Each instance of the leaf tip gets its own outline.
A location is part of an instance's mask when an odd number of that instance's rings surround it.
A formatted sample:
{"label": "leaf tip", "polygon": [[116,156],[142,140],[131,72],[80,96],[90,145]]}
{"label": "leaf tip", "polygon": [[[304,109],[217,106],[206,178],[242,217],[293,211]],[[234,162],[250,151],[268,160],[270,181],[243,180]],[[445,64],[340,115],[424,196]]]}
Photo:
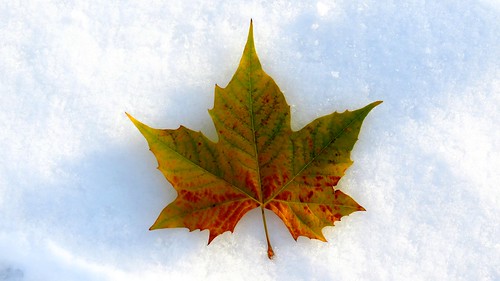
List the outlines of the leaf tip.
{"label": "leaf tip", "polygon": [[208,245],[212,242],[214,238],[218,236],[218,234],[214,233],[213,234],[211,230],[210,229],[209,236],[209,237],[207,245]]}
{"label": "leaf tip", "polygon": [[248,37],[247,41],[249,42],[252,41],[253,43],[253,21],[251,18],[249,30]]}
{"label": "leaf tip", "polygon": [[138,120],[136,120],[133,116],[126,112],[125,111],[126,116],[135,124],[139,123],[138,122]]}
{"label": "leaf tip", "polygon": [[127,116],[141,133],[144,135],[145,131],[152,129],[148,126],[142,123],[126,112],[125,113]]}
{"label": "leaf tip", "polygon": [[371,110],[382,103],[384,102],[380,100],[378,101],[376,101],[371,103],[364,108],[369,108],[369,110]]}

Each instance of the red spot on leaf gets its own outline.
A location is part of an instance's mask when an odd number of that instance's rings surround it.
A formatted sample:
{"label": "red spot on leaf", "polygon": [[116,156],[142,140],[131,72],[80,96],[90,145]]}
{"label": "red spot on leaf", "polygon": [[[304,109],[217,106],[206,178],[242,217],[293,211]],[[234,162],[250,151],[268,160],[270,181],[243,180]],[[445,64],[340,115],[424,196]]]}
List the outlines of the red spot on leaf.
{"label": "red spot on leaf", "polygon": [[319,207],[321,211],[321,212],[326,213],[330,213],[332,212],[332,208],[330,206],[326,205],[319,205]]}
{"label": "red spot on leaf", "polygon": [[171,181],[172,185],[176,186],[179,182],[179,178],[177,176],[173,176],[171,179]]}
{"label": "red spot on leaf", "polygon": [[184,198],[183,199],[193,203],[195,203],[199,202],[201,198],[199,195],[199,194],[186,190],[180,190],[179,193],[180,197]]}
{"label": "red spot on leaf", "polygon": [[307,141],[309,150],[312,150],[314,146],[314,144],[312,138],[308,138]]}
{"label": "red spot on leaf", "polygon": [[326,184],[330,186],[336,186],[338,182],[340,179],[340,177],[338,176],[328,176],[328,182]]}
{"label": "red spot on leaf", "polygon": [[283,180],[283,184],[284,183],[288,182],[289,178],[290,178],[288,173],[284,173],[282,176]]}
{"label": "red spot on leaf", "polygon": [[313,191],[309,191],[307,197],[309,199],[311,199],[314,194],[314,192]]}
{"label": "red spot on leaf", "polygon": [[325,212],[326,210],[326,206],[324,205],[319,205],[319,207],[321,211],[321,212]]}
{"label": "red spot on leaf", "polygon": [[292,199],[292,195],[293,195],[290,191],[284,190],[286,191],[282,191],[277,197],[276,195],[276,199],[288,201]]}
{"label": "red spot on leaf", "polygon": [[251,174],[249,173],[251,172],[247,172],[245,178],[245,183],[247,187],[251,190],[255,190],[256,188],[254,180]]}

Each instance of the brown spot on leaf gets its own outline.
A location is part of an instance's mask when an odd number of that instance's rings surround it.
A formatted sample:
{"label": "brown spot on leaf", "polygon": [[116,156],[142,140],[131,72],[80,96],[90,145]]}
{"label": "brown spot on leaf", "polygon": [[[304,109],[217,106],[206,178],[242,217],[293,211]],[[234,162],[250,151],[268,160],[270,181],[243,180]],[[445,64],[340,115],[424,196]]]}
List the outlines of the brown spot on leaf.
{"label": "brown spot on leaf", "polygon": [[307,185],[309,185],[309,182],[307,180],[307,176],[303,175],[305,176],[302,176],[303,183]]}
{"label": "brown spot on leaf", "polygon": [[266,95],[263,100],[263,101],[265,104],[269,103],[269,97],[270,96]]}
{"label": "brown spot on leaf", "polygon": [[303,195],[299,196],[300,203],[301,202],[310,202],[312,197],[314,194],[315,193],[311,190],[305,195]]}

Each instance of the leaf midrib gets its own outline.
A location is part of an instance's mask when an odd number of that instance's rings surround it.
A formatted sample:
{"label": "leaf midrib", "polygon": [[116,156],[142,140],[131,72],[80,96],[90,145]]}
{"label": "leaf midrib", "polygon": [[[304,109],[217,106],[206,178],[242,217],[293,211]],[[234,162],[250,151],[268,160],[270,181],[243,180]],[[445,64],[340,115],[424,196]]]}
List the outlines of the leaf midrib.
{"label": "leaf midrib", "polygon": [[[253,63],[252,57],[255,50],[248,52],[248,58],[247,56],[249,66],[247,67],[248,71],[246,72],[248,83],[247,81],[250,107],[250,111],[251,127],[253,139],[253,144],[255,156],[257,173],[257,182],[260,192],[256,201],[263,207],[263,190],[261,178],[260,166],[258,158],[259,156],[259,149],[258,151],[256,136],[254,106],[253,93],[252,74],[253,68],[252,61]],[[252,43],[251,48],[255,48]]]}

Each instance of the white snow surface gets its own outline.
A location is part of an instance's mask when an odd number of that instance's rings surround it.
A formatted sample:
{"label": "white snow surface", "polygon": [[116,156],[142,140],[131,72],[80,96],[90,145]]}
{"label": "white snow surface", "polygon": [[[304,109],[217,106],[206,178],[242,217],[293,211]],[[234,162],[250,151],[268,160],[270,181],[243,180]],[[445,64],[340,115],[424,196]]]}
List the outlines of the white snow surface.
{"label": "white snow surface", "polygon": [[[0,1],[0,280],[429,280],[500,280],[500,4],[499,0],[382,1],[242,1]],[[215,138],[214,128],[206,109],[213,108],[214,84],[226,86],[239,63],[252,17],[256,47],[265,71],[275,79],[291,105],[293,129],[298,129],[318,117],[332,112],[359,108],[375,100],[385,101],[368,115],[351,156],[354,163],[337,186],[366,208],[323,230],[327,243],[302,237],[295,242],[282,222],[272,212],[266,212],[276,257],[268,261],[264,233],[259,209],[251,211],[239,223],[233,233],[224,233],[207,246],[208,232],[183,229],[147,230],[165,205],[175,199],[176,192],[161,174],[145,140],[125,115],[125,111],[155,128],[176,128],[181,124]]]}

